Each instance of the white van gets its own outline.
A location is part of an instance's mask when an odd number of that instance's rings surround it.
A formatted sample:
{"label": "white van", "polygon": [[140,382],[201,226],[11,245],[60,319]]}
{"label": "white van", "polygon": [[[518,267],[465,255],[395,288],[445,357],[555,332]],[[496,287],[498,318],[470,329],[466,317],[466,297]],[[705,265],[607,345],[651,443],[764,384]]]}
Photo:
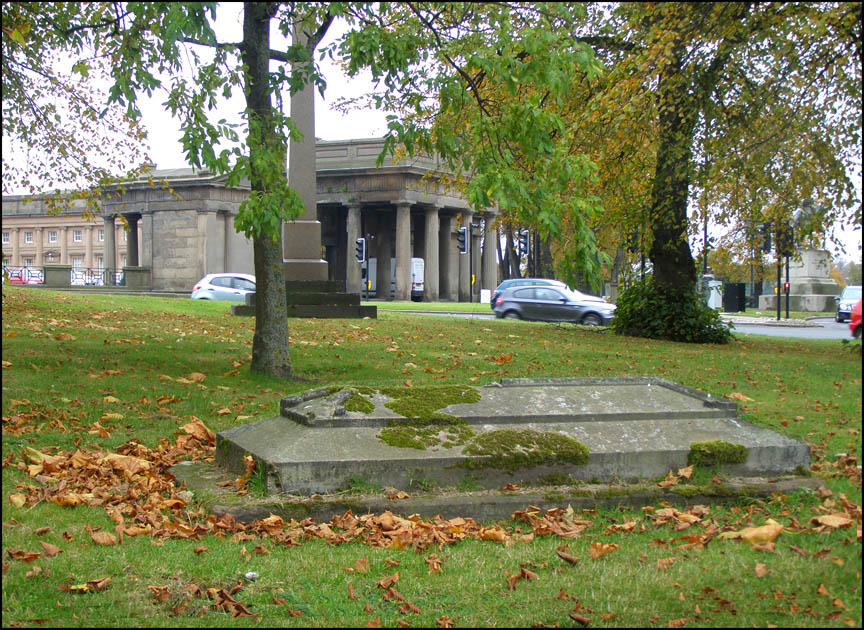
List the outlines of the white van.
{"label": "white van", "polygon": [[[412,301],[422,301],[424,293],[424,284],[425,264],[423,258],[411,258],[411,297]],[[377,258],[368,258],[368,264],[362,266],[361,276],[365,285],[361,295],[365,295],[367,291],[369,297],[378,297],[376,290],[377,268]],[[391,257],[390,268],[390,296],[392,299],[395,295],[395,269],[396,265],[395,258]]]}

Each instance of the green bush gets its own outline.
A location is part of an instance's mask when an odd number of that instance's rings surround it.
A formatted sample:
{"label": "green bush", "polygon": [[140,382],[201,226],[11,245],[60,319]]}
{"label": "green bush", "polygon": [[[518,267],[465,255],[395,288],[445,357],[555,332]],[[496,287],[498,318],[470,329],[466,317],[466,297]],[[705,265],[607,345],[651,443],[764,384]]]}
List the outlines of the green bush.
{"label": "green bush", "polygon": [[720,317],[718,312],[708,307],[704,297],[692,286],[685,289],[660,287],[649,276],[644,282],[630,287],[621,294],[616,302],[617,308],[610,325],[616,334],[692,343],[728,343],[732,338],[730,328]]}

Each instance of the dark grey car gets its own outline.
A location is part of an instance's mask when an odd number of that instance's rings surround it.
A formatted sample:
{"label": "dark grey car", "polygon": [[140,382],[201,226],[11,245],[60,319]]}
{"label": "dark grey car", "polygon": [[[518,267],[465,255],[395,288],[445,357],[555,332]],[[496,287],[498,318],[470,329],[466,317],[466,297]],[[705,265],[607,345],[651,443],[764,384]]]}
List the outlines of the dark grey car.
{"label": "dark grey car", "polygon": [[497,318],[505,318],[557,322],[571,322],[586,325],[608,325],[614,314],[615,305],[607,302],[601,298],[570,290],[565,287],[533,286],[531,287],[516,287],[504,290],[497,298],[494,309]]}
{"label": "dark grey car", "polygon": [[502,281],[493,292],[490,301],[490,307],[494,310],[497,299],[506,289],[521,286],[554,286],[568,288],[565,283],[554,279],[532,278],[513,278]]}

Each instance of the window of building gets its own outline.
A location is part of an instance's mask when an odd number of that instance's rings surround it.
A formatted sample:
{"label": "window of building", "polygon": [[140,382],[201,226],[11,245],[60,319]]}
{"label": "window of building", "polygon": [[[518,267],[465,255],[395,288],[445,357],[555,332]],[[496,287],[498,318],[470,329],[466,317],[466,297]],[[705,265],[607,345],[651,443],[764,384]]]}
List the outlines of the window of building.
{"label": "window of building", "polygon": [[26,257],[22,260],[24,261],[24,266],[26,267],[30,267],[34,266],[34,259],[30,257]]}
{"label": "window of building", "polygon": [[100,271],[104,269],[104,258],[100,256],[96,258],[97,266],[97,267]]}
{"label": "window of building", "polygon": [[73,269],[77,270],[81,270],[83,267],[83,258],[81,257],[73,257],[72,259],[72,263]]}
{"label": "window of building", "polygon": [[24,234],[24,239],[25,243],[30,244],[34,243],[33,242],[33,232],[31,231],[25,231]]}
{"label": "window of building", "polygon": [[46,263],[53,263],[53,260],[54,256],[52,252],[48,252],[47,254],[46,252]]}
{"label": "window of building", "polygon": [[57,241],[57,231],[53,230],[49,230],[48,233],[48,242],[51,243],[56,243]]}
{"label": "window of building", "polygon": [[123,256],[122,261],[123,261],[123,265],[124,267],[128,266],[128,258],[127,256]]}
{"label": "window of building", "polygon": [[98,242],[104,242],[104,233],[105,235],[104,229],[99,229],[97,234],[97,238]]}
{"label": "window of building", "polygon": [[80,230],[73,230],[73,242],[82,242],[82,230],[78,229]]}
{"label": "window of building", "polygon": [[123,230],[123,241],[126,242],[127,240],[128,232],[125,230]]}
{"label": "window of building", "polygon": [[3,231],[2,234],[2,243],[6,244],[10,242],[10,233],[7,231]]}

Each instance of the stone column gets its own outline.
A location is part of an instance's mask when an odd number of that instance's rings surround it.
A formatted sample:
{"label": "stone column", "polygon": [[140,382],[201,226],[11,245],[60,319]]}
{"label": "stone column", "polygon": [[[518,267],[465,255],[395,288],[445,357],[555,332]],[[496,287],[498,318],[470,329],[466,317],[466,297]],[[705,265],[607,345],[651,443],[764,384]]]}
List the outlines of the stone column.
{"label": "stone column", "polygon": [[85,248],[84,269],[90,269],[94,267],[93,254],[93,229],[91,225],[86,225],[83,230],[83,236],[85,244]]}
{"label": "stone column", "polygon": [[377,260],[376,283],[376,299],[390,300],[391,256],[391,235],[392,225],[389,215],[379,213],[378,218],[378,232],[376,254]]}
{"label": "stone column", "polygon": [[138,218],[133,216],[127,216],[127,220],[129,228],[127,240],[127,266],[135,267],[139,266],[139,252],[138,229]]}
{"label": "stone column", "polygon": [[142,234],[140,252],[140,266],[151,269],[151,274],[153,269],[153,215],[152,211],[142,212]]}
{"label": "stone column", "polygon": [[[316,151],[314,107],[314,86],[309,82],[301,91],[291,96],[290,112],[292,121],[303,135],[303,141],[290,141],[288,172],[288,185],[298,192],[307,211],[294,221],[285,223],[283,229],[284,272],[287,281],[326,281],[328,277],[327,261],[321,258],[321,226],[317,216]],[[307,38],[295,23],[292,36],[293,42],[305,45]]]}
{"label": "stone column", "polygon": [[[347,243],[346,270],[346,291],[349,293],[360,293],[362,286],[362,279],[361,268],[364,263],[357,262],[355,254],[356,240],[362,236],[361,231],[361,206],[357,203],[349,203],[346,223]],[[369,243],[367,243],[367,259],[369,256]]]}
{"label": "stone column", "polygon": [[452,281],[451,270],[453,267],[452,262],[452,217],[448,215],[443,215],[439,214],[439,221],[440,225],[439,236],[439,299],[448,300],[453,300],[454,284]]}
{"label": "stone column", "polygon": [[497,274],[498,270],[497,257],[497,249],[496,245],[497,231],[493,226],[494,215],[489,214],[484,217],[484,242],[482,254],[482,288],[492,291],[498,286]]}
{"label": "stone column", "polygon": [[11,229],[12,249],[11,266],[20,266],[20,243],[19,239],[20,235],[20,230],[17,226]]}
{"label": "stone column", "polygon": [[104,254],[103,258],[105,268],[104,273],[105,277],[104,280],[106,285],[114,285],[116,281],[115,279],[116,261],[116,245],[114,221],[114,215],[103,216],[104,224]]}
{"label": "stone column", "polygon": [[469,269],[470,261],[469,257],[473,255],[472,248],[472,240],[470,226],[473,218],[473,214],[463,209],[461,227],[466,227],[466,240],[468,247],[468,253],[464,254],[459,254],[459,261],[458,265],[459,271],[459,301],[469,301],[471,296],[470,273]]}
{"label": "stone column", "polygon": [[34,262],[34,266],[43,266],[43,254],[44,250],[43,235],[43,227],[36,227],[34,235],[35,239],[36,250]]}
{"label": "stone column", "polygon": [[411,297],[411,272],[410,211],[411,203],[406,201],[398,201],[396,205],[396,237],[395,260],[396,264],[395,283],[395,301],[408,301]]}
{"label": "stone column", "polygon": [[113,268],[118,271],[122,268],[121,259],[122,261],[121,252],[126,250],[126,244],[124,235],[125,231],[122,225],[115,222],[115,257],[113,263]]}
{"label": "stone column", "polygon": [[426,209],[425,214],[424,265],[424,301],[438,301],[439,297],[439,231],[440,227],[439,216],[439,211],[437,207]]}
{"label": "stone column", "polygon": [[69,260],[68,251],[68,243],[69,233],[67,227],[59,227],[60,251],[60,263],[65,265],[66,264],[71,264]]}

